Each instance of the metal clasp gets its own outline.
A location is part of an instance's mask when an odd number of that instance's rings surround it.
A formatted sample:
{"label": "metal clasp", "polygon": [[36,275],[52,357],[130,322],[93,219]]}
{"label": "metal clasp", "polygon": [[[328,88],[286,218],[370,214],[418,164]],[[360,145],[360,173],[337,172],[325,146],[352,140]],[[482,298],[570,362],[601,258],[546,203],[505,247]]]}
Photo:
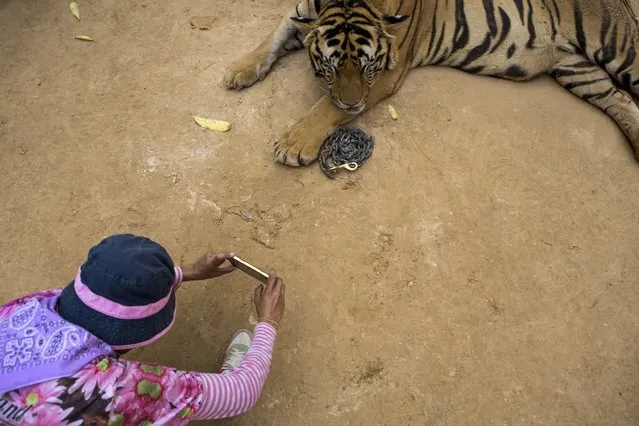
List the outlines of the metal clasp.
{"label": "metal clasp", "polygon": [[327,170],[332,171],[343,168],[349,171],[355,171],[358,169],[359,165],[355,162],[348,162],[350,163],[346,163],[336,166],[332,167]]}

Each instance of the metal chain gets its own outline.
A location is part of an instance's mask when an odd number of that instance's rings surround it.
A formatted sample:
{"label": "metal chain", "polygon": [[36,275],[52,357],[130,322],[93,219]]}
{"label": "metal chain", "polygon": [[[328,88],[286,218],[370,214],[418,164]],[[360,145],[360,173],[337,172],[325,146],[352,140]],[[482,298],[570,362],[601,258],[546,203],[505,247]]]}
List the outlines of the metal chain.
{"label": "metal chain", "polygon": [[374,142],[373,137],[369,136],[363,131],[357,128],[339,127],[326,139],[320,149],[319,162],[321,168],[328,178],[334,179],[337,172],[336,170],[329,170],[333,167],[339,166],[348,163],[356,163],[359,168],[366,160],[371,157],[374,146]]}

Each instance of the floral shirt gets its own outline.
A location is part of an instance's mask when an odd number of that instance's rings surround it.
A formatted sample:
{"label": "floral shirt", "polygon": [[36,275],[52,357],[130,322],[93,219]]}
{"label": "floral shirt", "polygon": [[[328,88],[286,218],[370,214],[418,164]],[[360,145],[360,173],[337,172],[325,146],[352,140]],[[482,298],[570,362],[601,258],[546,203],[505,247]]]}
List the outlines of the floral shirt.
{"label": "floral shirt", "polygon": [[[276,330],[268,324],[260,323],[256,326],[251,347],[238,366],[224,374],[216,374],[182,371],[172,368],[110,356],[96,358],[71,376],[47,381],[8,392],[0,396],[0,424],[13,425],[100,425],[111,426],[140,425],[183,425],[194,419],[215,419],[239,415],[251,409],[256,403],[269,370]],[[30,295],[0,307],[0,320],[9,316],[16,308],[30,300],[35,295]],[[41,292],[35,294],[54,294]]]}

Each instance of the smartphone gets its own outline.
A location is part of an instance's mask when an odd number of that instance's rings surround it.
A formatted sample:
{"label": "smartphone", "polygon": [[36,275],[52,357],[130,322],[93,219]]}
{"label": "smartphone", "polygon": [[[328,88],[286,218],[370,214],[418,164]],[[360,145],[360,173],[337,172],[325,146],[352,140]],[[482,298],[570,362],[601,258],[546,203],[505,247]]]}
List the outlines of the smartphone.
{"label": "smartphone", "polygon": [[236,256],[230,259],[230,263],[237,268],[261,282],[263,284],[267,284],[269,278],[268,274],[256,267],[243,260]]}

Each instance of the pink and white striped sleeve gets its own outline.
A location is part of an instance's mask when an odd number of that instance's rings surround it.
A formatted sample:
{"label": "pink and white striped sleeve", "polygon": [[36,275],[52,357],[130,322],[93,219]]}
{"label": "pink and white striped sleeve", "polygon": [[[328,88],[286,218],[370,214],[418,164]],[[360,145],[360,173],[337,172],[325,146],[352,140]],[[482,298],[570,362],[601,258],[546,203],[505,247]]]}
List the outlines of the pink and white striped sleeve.
{"label": "pink and white striped sleeve", "polygon": [[199,373],[203,386],[202,405],[193,416],[193,420],[221,419],[236,416],[247,412],[255,406],[269,371],[276,334],[275,328],[266,323],[258,323],[255,328],[251,345],[249,350],[237,367],[225,374],[215,374]]}

